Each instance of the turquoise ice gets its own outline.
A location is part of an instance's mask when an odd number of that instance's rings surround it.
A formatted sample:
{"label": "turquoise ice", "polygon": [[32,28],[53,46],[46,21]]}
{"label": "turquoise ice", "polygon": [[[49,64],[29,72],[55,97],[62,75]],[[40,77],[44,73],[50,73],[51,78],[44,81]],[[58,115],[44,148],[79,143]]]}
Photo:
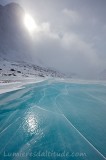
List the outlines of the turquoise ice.
{"label": "turquoise ice", "polygon": [[24,88],[20,90],[14,91],[0,95],[0,160],[31,160],[35,159],[40,160],[52,159],[61,160],[104,160],[106,156],[106,86],[101,84],[86,84],[70,83],[51,81],[46,81],[40,83],[28,85]]}

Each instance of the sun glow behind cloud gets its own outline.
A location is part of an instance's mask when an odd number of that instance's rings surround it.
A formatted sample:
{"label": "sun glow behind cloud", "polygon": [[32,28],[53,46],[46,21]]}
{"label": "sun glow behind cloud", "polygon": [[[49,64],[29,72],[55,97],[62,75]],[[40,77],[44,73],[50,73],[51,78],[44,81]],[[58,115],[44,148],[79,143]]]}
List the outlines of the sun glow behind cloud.
{"label": "sun glow behind cloud", "polygon": [[30,33],[34,33],[33,32],[38,30],[38,27],[35,21],[31,15],[27,14],[25,14],[24,21],[25,26]]}
{"label": "sun glow behind cloud", "polygon": [[[38,1],[38,6],[32,4],[32,8],[29,8],[29,6],[25,8],[26,15],[29,15],[26,13],[32,13],[30,17],[34,20],[34,25],[35,27],[33,29],[33,22],[29,23],[30,22],[30,18],[26,16],[25,15],[27,22],[24,26],[28,32],[32,39],[33,48],[34,52],[36,50],[36,54],[43,62],[44,63],[51,67],[55,68],[61,71],[62,72],[68,73],[73,72],[80,75],[87,78],[95,76],[97,72],[101,72],[102,69],[106,64],[104,60],[100,59],[98,55],[102,53],[98,51],[103,47],[105,43],[105,39],[104,39],[102,47],[99,47],[100,41],[100,37],[102,37],[103,36],[99,34],[99,27],[97,28],[99,20],[98,12],[97,11],[97,16],[90,16],[92,15],[91,8],[86,8],[90,10],[81,10],[80,11],[75,2],[76,8],[72,7],[68,2],[64,2],[66,3],[66,5],[56,1],[56,3],[55,4],[54,1],[50,3],[49,2],[50,6],[43,4],[39,3]],[[34,19],[31,17],[32,16],[37,17]],[[81,6],[82,8],[83,9],[83,3]],[[95,70],[95,74],[94,76],[94,71],[92,70]],[[73,0],[72,5],[75,1]],[[61,58],[61,63],[60,60],[60,56]],[[72,71],[70,69],[71,67]],[[87,21],[85,20],[88,19]],[[84,65],[84,70],[83,68]],[[35,50],[34,49],[35,46]]]}

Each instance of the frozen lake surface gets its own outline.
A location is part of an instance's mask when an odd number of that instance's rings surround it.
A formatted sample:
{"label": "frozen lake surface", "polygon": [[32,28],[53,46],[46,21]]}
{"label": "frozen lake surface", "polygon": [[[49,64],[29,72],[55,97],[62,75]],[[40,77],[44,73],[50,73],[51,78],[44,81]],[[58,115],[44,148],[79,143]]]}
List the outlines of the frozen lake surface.
{"label": "frozen lake surface", "polygon": [[20,90],[14,91],[0,95],[0,160],[34,160],[32,159],[40,160],[44,160],[48,159],[52,160],[104,160],[106,156],[106,85],[100,84],[86,84],[70,83],[51,81],[47,81],[36,84],[32,84],[28,85]]}

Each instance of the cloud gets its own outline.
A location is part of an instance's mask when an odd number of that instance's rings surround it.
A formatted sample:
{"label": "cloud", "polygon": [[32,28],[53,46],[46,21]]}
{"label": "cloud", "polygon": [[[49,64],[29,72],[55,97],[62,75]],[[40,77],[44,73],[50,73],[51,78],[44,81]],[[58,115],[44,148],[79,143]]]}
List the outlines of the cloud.
{"label": "cloud", "polygon": [[[79,36],[73,33],[66,33],[63,37],[62,42],[62,46],[64,47],[66,51],[65,53],[70,55],[68,56],[70,60],[70,66],[73,68],[74,72],[78,73],[78,72],[82,74],[83,76],[83,72],[86,76],[90,76],[91,72],[91,67],[94,71],[94,69],[99,67],[100,63],[100,61],[96,53],[96,51],[94,47],[93,49],[93,44],[89,43],[84,40]],[[86,73],[84,72],[82,71],[86,71]]]}
{"label": "cloud", "polygon": [[39,32],[37,36],[38,38],[39,36],[39,41],[34,40],[34,52],[36,53],[35,56],[39,57],[40,60],[41,58],[42,63],[50,67],[55,68],[60,71],[62,72],[69,73],[74,72],[81,75],[84,78],[92,77],[95,76],[96,72],[96,70],[99,66],[100,65],[100,61],[97,56],[95,48],[93,48],[93,44],[92,43],[88,43],[79,36],[73,32],[64,33],[62,36],[59,36],[58,31],[57,33],[53,31],[52,30],[49,23],[49,27],[46,31],[45,29]]}
{"label": "cloud", "polygon": [[14,0],[19,3],[24,7],[27,12],[29,11],[32,15],[32,16],[37,18],[37,24],[39,29],[37,33],[36,31],[32,40],[33,49],[32,53],[35,58],[35,62],[37,58],[45,65],[55,68],[66,73],[75,72],[84,77],[90,78],[94,76],[96,77],[98,73],[102,70],[106,68],[106,52],[105,54],[106,48],[106,25],[105,21],[106,9],[106,0],[104,0],[101,4],[100,0],[79,0],[65,0],[52,0],[54,1],[46,0],[46,4],[44,0],[40,1],[36,0]]}
{"label": "cloud", "polygon": [[78,24],[81,20],[81,18],[79,14],[74,10],[68,9],[66,8],[62,10],[63,13],[66,17],[67,15],[67,17],[70,21],[72,24]]}
{"label": "cloud", "polygon": [[41,42],[39,41],[43,41],[44,43],[45,39],[49,38],[47,39],[55,39],[53,40],[59,39],[59,36],[56,32],[52,31],[51,25],[50,22],[43,22],[41,23],[36,23],[37,25],[37,31],[36,29],[34,33],[33,31],[33,39],[32,39],[36,44],[36,41]]}

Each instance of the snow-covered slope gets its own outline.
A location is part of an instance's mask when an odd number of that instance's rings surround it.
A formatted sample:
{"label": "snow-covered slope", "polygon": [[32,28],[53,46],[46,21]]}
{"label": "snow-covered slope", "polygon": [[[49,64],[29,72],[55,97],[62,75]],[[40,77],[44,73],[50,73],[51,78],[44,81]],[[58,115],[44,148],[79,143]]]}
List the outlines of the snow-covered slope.
{"label": "snow-covered slope", "polygon": [[18,79],[27,78],[25,77],[29,78],[44,77],[57,77],[61,78],[66,76],[65,75],[55,71],[45,68],[40,67],[36,65],[27,63],[25,62],[17,62],[8,60],[1,58],[0,59],[0,80],[5,80],[3,79],[7,80]]}
{"label": "snow-covered slope", "polygon": [[9,5],[3,6],[0,5],[0,80],[3,79],[8,79],[6,80],[13,79],[29,77],[46,77],[44,76],[53,77],[64,77],[64,75],[55,71],[52,70],[45,67],[43,67],[47,65],[38,66],[40,59],[38,62],[37,60],[32,58],[30,53],[35,51],[33,50],[32,52],[32,47],[30,39],[31,38],[27,31],[25,29],[23,23],[23,18],[25,14],[23,9],[16,3],[10,3]]}

